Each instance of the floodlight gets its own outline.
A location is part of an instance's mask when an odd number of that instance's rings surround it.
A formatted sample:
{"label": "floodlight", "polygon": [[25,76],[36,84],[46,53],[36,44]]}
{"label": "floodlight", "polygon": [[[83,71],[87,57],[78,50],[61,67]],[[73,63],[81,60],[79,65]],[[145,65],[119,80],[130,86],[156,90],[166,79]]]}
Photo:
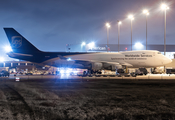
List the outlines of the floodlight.
{"label": "floodlight", "polygon": [[144,11],[143,9],[143,13],[147,15],[149,15],[149,11],[145,9]]}
{"label": "floodlight", "polygon": [[169,8],[166,4],[162,4],[161,7],[162,11],[163,10],[169,9]]}
{"label": "floodlight", "polygon": [[161,7],[162,10],[164,10],[164,14],[165,18],[164,23],[164,56],[166,53],[166,10],[170,8],[165,4],[162,4]]}
{"label": "floodlight", "polygon": [[132,20],[134,20],[134,19],[133,15],[129,15],[128,18]]}
{"label": "floodlight", "polygon": [[88,44],[88,48],[91,49],[95,47],[95,43],[93,42],[92,42]]}
{"label": "floodlight", "polygon": [[123,23],[120,21],[118,21],[119,26],[121,24]]}
{"label": "floodlight", "polygon": [[136,44],[134,45],[136,49],[142,49],[144,47],[143,44],[140,43],[140,42],[136,42],[138,43],[134,43]]}
{"label": "floodlight", "polygon": [[85,46],[87,44],[84,42],[82,42],[81,46]]}
{"label": "floodlight", "polygon": [[91,48],[93,48],[95,44],[96,43],[92,42],[87,45]]}
{"label": "floodlight", "polygon": [[109,29],[110,28],[110,24],[108,23],[106,23],[106,25]]}

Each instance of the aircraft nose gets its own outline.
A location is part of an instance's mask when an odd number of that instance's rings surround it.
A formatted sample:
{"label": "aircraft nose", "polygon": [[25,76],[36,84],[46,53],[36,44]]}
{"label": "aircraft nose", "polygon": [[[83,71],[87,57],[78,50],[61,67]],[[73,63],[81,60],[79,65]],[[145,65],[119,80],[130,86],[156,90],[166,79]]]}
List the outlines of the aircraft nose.
{"label": "aircraft nose", "polygon": [[162,61],[161,59],[162,65],[165,65],[171,63],[173,61],[171,59],[165,56],[161,57]]}
{"label": "aircraft nose", "polygon": [[169,63],[173,62],[172,61],[172,59],[169,59]]}
{"label": "aircraft nose", "polygon": [[167,58],[165,63],[167,64],[172,62],[173,61],[169,58]]}

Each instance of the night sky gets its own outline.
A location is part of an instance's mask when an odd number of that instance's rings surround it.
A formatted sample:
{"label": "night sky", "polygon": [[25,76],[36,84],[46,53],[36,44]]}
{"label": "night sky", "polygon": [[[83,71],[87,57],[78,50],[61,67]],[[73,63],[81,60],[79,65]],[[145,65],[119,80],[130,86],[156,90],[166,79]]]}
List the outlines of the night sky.
{"label": "night sky", "polygon": [[167,12],[167,44],[175,44],[175,0],[169,0],[165,1],[161,0],[0,0],[0,32],[1,52],[4,45],[10,45],[4,32],[2,27],[13,27],[39,49],[45,51],[65,51],[66,44],[80,44],[84,41],[87,43],[93,41],[98,44],[105,44],[107,40],[106,29],[105,23],[108,22],[110,23],[111,27],[109,31],[109,44],[117,44],[118,37],[117,36],[117,20],[121,20],[122,22],[120,37],[120,44],[130,44],[131,36],[130,20],[127,18],[129,14],[133,14],[135,18],[133,22],[133,44],[139,41],[145,45],[146,33],[146,22],[145,15],[141,12],[145,8],[149,10],[150,14],[148,17],[148,44],[164,44],[164,12],[160,8],[161,3],[166,3],[170,8]]}

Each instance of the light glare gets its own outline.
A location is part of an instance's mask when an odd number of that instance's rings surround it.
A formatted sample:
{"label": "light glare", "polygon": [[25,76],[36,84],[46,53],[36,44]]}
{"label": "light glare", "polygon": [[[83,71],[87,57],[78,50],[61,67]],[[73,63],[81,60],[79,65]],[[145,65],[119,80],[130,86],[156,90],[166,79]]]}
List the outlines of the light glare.
{"label": "light glare", "polygon": [[123,23],[121,22],[120,20],[118,23],[119,25]]}
{"label": "light glare", "polygon": [[106,25],[109,29],[110,28],[110,24],[108,23],[106,23]]}
{"label": "light glare", "polygon": [[135,43],[134,47],[137,49],[142,49],[144,47],[143,44],[139,43],[141,42],[136,42],[138,43]]}
{"label": "light glare", "polygon": [[144,12],[143,13],[147,15],[149,15],[148,9],[147,11],[146,9],[142,11]]}
{"label": "light glare", "polygon": [[143,13],[148,13],[148,10],[143,10]]}
{"label": "light glare", "polygon": [[71,58],[68,58],[67,61],[71,61]]}
{"label": "light glare", "polygon": [[132,20],[134,20],[134,19],[133,15],[129,15],[128,18]]}
{"label": "light glare", "polygon": [[12,50],[13,49],[9,46],[5,46],[4,49],[6,52],[11,52]]}
{"label": "light glare", "polygon": [[74,70],[71,68],[61,68],[60,71],[61,76],[65,76],[64,75],[68,76],[73,73],[74,74],[75,74],[79,71]]}
{"label": "light glare", "polygon": [[91,48],[92,48],[96,45],[94,44],[96,43],[92,42],[87,45]]}
{"label": "light glare", "polygon": [[162,10],[166,10],[170,8],[165,4],[162,4],[161,7]]}
{"label": "light glare", "polygon": [[85,46],[87,44],[84,42],[82,42],[81,46]]}
{"label": "light glare", "polygon": [[2,57],[0,57],[0,62],[4,62],[4,58]]}

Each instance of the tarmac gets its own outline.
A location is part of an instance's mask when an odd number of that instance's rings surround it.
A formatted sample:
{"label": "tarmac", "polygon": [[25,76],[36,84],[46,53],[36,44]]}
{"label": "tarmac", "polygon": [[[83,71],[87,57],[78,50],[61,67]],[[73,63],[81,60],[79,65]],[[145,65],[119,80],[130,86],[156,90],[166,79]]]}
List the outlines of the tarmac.
{"label": "tarmac", "polygon": [[[60,75],[19,75],[13,76],[15,75],[10,75],[9,78],[5,78],[8,79],[15,79],[13,80],[20,79],[18,80],[23,79],[88,79],[86,80],[91,79],[113,79],[134,80],[175,80],[175,74],[152,74],[142,75],[134,77],[130,76],[121,76],[111,75],[91,76],[83,76],[71,75],[67,74],[64,74]],[[3,79],[3,77],[0,77],[0,79]]]}

